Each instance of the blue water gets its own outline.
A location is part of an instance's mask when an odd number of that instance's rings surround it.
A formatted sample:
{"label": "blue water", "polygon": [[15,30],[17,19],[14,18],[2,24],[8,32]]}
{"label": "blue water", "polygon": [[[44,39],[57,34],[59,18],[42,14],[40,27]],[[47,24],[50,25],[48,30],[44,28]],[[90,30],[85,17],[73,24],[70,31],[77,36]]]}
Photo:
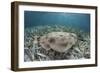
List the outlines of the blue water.
{"label": "blue water", "polygon": [[45,12],[31,11],[24,11],[24,20],[25,28],[28,27],[32,27],[41,25],[45,26],[46,25],[55,25],[53,24],[62,25],[73,26],[75,29],[77,27],[84,31],[89,32],[90,30],[90,14],[76,13],[69,13],[65,12],[67,13],[63,12]]}

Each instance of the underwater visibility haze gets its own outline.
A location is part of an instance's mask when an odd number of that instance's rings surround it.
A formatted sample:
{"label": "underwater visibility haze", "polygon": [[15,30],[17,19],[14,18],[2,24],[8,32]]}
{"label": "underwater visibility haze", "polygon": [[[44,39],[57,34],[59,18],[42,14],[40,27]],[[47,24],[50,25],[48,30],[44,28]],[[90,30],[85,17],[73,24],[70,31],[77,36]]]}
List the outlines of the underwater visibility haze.
{"label": "underwater visibility haze", "polygon": [[24,19],[25,27],[25,28],[30,27],[32,27],[42,25],[44,26],[49,24],[52,25],[56,24],[57,25],[65,25],[70,26],[77,27],[85,31],[90,31],[90,14],[78,13],[74,13],[60,12],[44,12],[30,11],[25,11],[24,13],[25,21]]}

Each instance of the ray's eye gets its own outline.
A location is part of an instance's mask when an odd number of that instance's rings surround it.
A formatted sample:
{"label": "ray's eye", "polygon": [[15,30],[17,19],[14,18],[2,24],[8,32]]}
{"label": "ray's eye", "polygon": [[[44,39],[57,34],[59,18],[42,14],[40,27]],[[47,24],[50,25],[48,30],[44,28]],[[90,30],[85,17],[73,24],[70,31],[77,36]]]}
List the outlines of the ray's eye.
{"label": "ray's eye", "polygon": [[55,39],[54,38],[50,38],[49,41],[51,43],[55,43]]}

